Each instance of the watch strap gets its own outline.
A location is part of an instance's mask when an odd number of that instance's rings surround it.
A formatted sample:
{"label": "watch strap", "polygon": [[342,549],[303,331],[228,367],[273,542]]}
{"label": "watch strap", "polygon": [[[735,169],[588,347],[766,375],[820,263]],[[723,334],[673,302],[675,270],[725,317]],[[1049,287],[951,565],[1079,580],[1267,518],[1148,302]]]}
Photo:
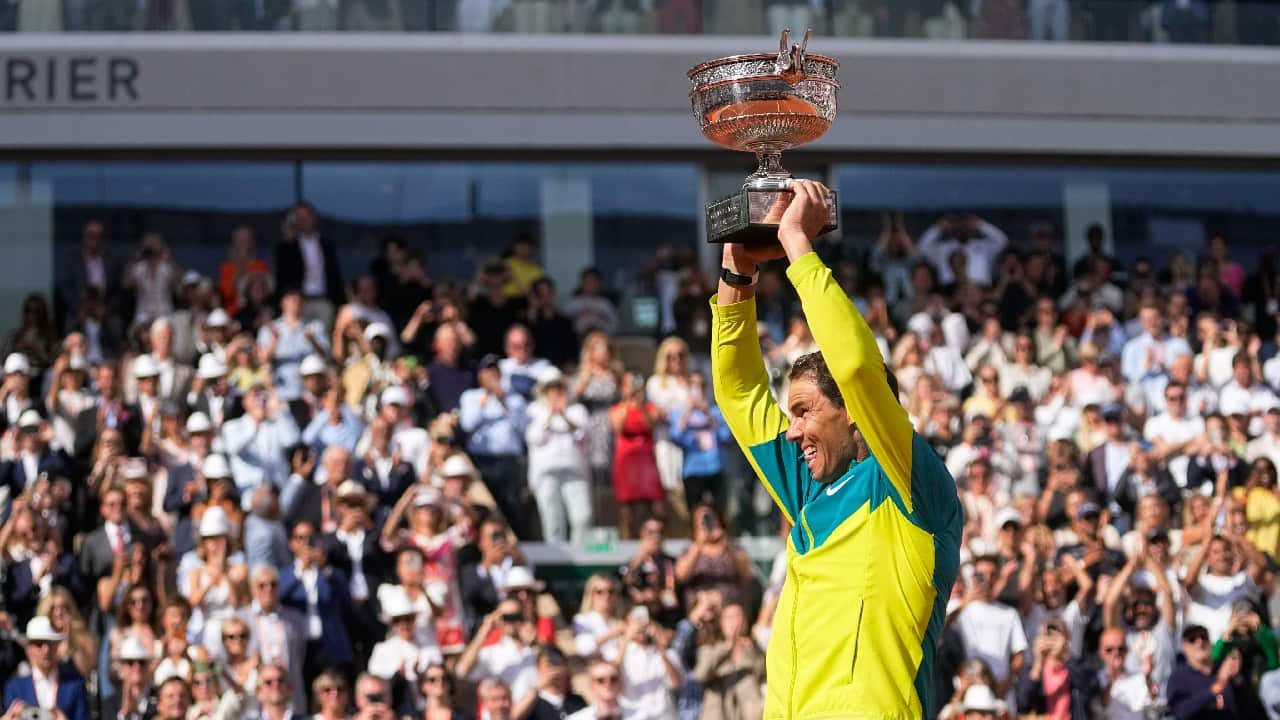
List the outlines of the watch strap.
{"label": "watch strap", "polygon": [[754,284],[756,278],[756,274],[750,275],[746,275],[734,272],[726,267],[722,266],[720,270],[720,277],[723,281],[732,286],[745,287]]}

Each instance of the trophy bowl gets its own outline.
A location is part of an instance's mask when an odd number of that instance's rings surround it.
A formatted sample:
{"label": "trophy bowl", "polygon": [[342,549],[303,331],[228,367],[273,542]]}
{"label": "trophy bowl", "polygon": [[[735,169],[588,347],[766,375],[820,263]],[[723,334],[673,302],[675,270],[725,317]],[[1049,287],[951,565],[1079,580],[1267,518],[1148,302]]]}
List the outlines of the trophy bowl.
{"label": "trophy bowl", "polygon": [[[811,142],[825,133],[834,119],[837,83],[827,78],[809,78],[793,84],[777,76],[739,76],[738,73],[751,72],[759,59],[768,55],[747,55],[715,61],[716,67],[728,78],[695,87],[691,92],[691,100],[705,137],[716,144],[734,150],[756,152],[778,152]],[[810,56],[812,66],[828,61],[834,68],[834,61]]]}
{"label": "trophy bowl", "polygon": [[[829,57],[805,53],[810,33],[806,33],[802,44],[788,47],[789,29],[782,32],[779,52],[729,56],[697,65],[687,73],[691,83],[690,103],[706,139],[728,149],[756,153],[758,170],[747,178],[742,191],[707,206],[707,235],[709,242],[776,242],[777,221],[791,194],[787,188],[791,175],[781,164],[781,151],[814,141],[828,131],[836,115],[839,84],[835,77],[838,63]],[[832,212],[825,233],[838,227],[838,213],[833,192],[827,199]]]}

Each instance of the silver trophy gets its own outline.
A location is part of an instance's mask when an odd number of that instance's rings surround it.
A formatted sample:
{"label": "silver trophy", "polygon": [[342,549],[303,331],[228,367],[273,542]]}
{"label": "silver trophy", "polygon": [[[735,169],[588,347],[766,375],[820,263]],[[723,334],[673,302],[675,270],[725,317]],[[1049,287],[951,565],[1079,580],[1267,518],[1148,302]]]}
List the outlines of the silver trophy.
{"label": "silver trophy", "polygon": [[[814,141],[828,130],[836,114],[839,84],[835,77],[838,64],[833,58],[806,53],[809,31],[800,45],[789,45],[790,29],[781,33],[779,52],[730,56],[700,64],[687,72],[694,89],[690,91],[691,106],[706,139],[732,150],[755,152],[758,162],[757,170],[747,178],[741,191],[706,206],[707,240],[713,243],[735,242],[756,243],[777,241],[777,223],[792,194],[788,187],[791,175],[781,164],[781,151]],[[839,215],[834,192],[827,197],[831,215],[823,233],[836,229]]]}

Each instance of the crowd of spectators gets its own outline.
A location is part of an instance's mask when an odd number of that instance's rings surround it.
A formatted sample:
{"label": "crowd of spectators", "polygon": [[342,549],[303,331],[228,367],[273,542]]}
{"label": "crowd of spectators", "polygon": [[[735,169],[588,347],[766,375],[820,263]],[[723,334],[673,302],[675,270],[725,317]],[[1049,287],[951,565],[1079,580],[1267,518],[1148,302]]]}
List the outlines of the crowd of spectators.
{"label": "crowd of spectators", "polygon": [[[423,253],[390,236],[369,269],[349,279],[313,208],[302,202],[288,211],[268,263],[247,226],[232,232],[227,260],[215,268],[181,268],[158,233],[130,243],[94,220],[84,224],[79,251],[59,264],[56,297],[29,296],[6,344],[0,393],[0,677],[7,677],[4,720],[39,706],[55,720],[360,718],[760,718],[765,652],[786,567],[782,558],[764,575],[734,538],[745,531],[786,532],[728,435],[707,383],[710,281],[687,250],[665,248],[646,270],[660,296],[665,337],[627,359],[612,297],[591,268],[564,302],[538,263],[538,243],[523,235],[469,279],[431,278]],[[947,463],[966,511],[961,574],[948,607],[931,717],[1261,718],[1280,709],[1276,555],[1280,550],[1280,336],[1280,274],[1270,252],[1246,271],[1217,233],[1198,256],[1117,263],[1099,226],[1088,228],[1088,251],[1068,268],[1051,225],[1006,231],[971,215],[946,215],[914,236],[900,216],[887,216],[874,243],[825,243],[819,250],[873,329],[917,432]],[[816,347],[781,268],[765,267],[757,284],[758,331],[775,392],[785,397],[788,366]],[[578,595],[553,594],[526,553],[529,541],[582,544],[603,526],[636,543],[627,563],[589,578]]]}
{"label": "crowd of spectators", "polygon": [[1207,0],[1031,0],[1027,2],[1008,0],[619,0],[459,0],[441,3],[424,0],[119,0],[10,0],[0,5],[0,31],[207,31],[398,32],[643,33],[768,35],[785,27],[814,30],[818,34],[848,37],[907,37],[939,39],[1004,39],[1275,44],[1280,41],[1280,22],[1272,2],[1211,2]]}

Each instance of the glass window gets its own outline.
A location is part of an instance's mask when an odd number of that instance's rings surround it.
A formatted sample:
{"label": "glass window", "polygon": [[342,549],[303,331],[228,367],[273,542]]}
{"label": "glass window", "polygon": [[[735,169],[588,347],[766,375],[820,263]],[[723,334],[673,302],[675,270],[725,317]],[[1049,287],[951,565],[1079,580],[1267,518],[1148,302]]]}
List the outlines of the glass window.
{"label": "glass window", "polygon": [[18,179],[18,169],[16,163],[0,163],[0,207],[6,207],[12,204],[18,195],[17,185]]}
{"label": "glass window", "polygon": [[[697,166],[678,163],[375,163],[304,162],[302,172],[303,195],[315,205],[323,220],[326,234],[337,242],[345,266],[353,272],[363,272],[377,255],[382,239],[394,233],[425,253],[433,276],[469,278],[486,259],[501,254],[517,234],[528,233],[539,239],[549,232],[556,233],[544,262],[557,280],[561,295],[571,292],[579,271],[589,263],[623,271],[618,280],[634,278],[634,268],[650,257],[660,241],[693,242],[696,234]],[[584,244],[591,237],[590,247],[569,253],[578,232]]]}
{"label": "glass window", "polygon": [[975,213],[1004,230],[1015,244],[1023,243],[1034,223],[1052,223],[1070,259],[1085,253],[1084,229],[1096,221],[1108,229],[1116,259],[1126,264],[1143,255],[1158,258],[1180,250],[1194,257],[1201,253],[1211,232],[1225,232],[1234,252],[1249,258],[1271,240],[1270,229],[1280,217],[1280,173],[1254,170],[1116,167],[1070,167],[860,164],[839,166],[837,173],[845,241],[866,247],[878,237],[883,212],[903,212],[909,232],[916,238],[945,213]]}
{"label": "glass window", "polygon": [[108,240],[122,256],[131,252],[142,232],[158,231],[165,237],[178,263],[209,273],[226,257],[228,235],[237,224],[247,223],[257,232],[259,256],[269,259],[283,213],[295,198],[293,162],[253,163],[165,162],[161,163],[71,162],[32,163],[31,167],[32,197],[47,197],[53,207],[55,240],[58,252],[73,251],[84,223],[93,217],[104,221]]}

